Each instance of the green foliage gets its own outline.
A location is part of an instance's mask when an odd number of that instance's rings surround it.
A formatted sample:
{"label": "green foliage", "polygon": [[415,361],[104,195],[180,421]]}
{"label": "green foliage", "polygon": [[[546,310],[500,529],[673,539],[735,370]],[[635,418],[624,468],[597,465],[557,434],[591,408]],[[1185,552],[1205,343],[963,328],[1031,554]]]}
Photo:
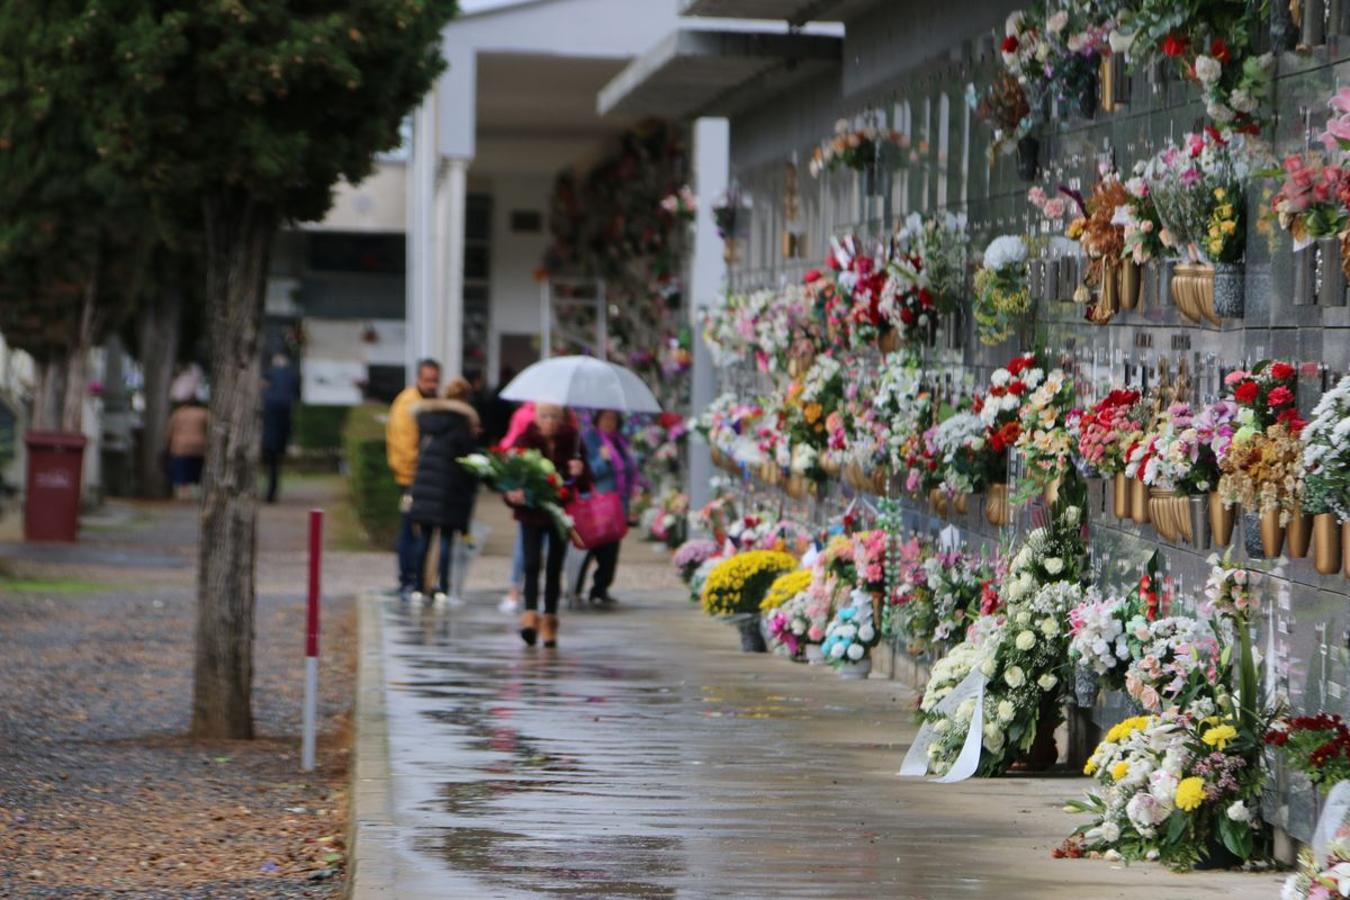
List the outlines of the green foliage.
{"label": "green foliage", "polygon": [[[43,362],[68,351],[79,329],[86,297],[101,309],[87,323],[89,337],[96,341],[126,305],[117,288],[133,283],[138,260],[132,249],[144,239],[141,203],[98,153],[85,111],[65,94],[61,39],[64,25],[77,14],[81,4],[70,2],[0,4],[0,328],[9,343],[26,350]],[[108,285],[91,295],[90,283]]]}
{"label": "green foliage", "polygon": [[304,451],[339,452],[343,445],[343,429],[349,413],[353,407],[341,406],[323,406],[302,404],[296,407],[294,422],[294,443]]}
{"label": "green foliage", "polygon": [[244,3],[237,0],[206,0],[192,5],[154,0],[91,0],[64,31],[71,80],[88,96],[99,153],[156,194],[241,195],[287,219],[319,219],[328,209],[334,184],[342,178],[357,182],[372,170],[374,154],[398,145],[400,123],[441,73],[440,30],[456,11],[454,0],[280,0]]}
{"label": "green foliage", "polygon": [[343,431],[342,443],[351,501],[359,521],[373,542],[381,546],[390,546],[395,539],[400,521],[399,503],[402,492],[394,479],[387,462],[385,436],[388,408],[379,404],[364,404],[350,409]]}

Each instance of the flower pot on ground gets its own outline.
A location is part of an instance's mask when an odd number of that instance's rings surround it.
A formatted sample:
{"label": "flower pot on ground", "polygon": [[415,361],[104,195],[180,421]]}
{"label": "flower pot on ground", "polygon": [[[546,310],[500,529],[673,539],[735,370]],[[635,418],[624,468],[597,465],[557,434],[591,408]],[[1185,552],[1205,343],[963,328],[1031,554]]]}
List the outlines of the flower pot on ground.
{"label": "flower pot on ground", "polygon": [[742,652],[761,653],[767,652],[767,646],[761,628],[759,615],[747,615],[739,618],[735,623],[740,633]]}
{"label": "flower pot on ground", "polygon": [[845,680],[864,680],[868,678],[872,669],[872,661],[869,655],[856,662],[848,662],[839,664],[837,668],[841,678]]}
{"label": "flower pot on ground", "polygon": [[1289,521],[1286,527],[1286,535],[1288,555],[1292,558],[1305,558],[1308,554],[1310,547],[1312,535],[1312,516],[1304,514],[1300,506],[1296,504],[1291,512]]}
{"label": "flower pot on ground", "polygon": [[1215,547],[1225,547],[1230,543],[1235,522],[1235,512],[1232,507],[1226,506],[1220,494],[1216,491],[1209,494],[1209,520],[1211,537]]}
{"label": "flower pot on ground", "polygon": [[1213,270],[1211,304],[1201,311],[1212,323],[1218,325],[1221,318],[1243,318],[1245,314],[1245,283],[1243,266],[1239,263],[1218,263]]}
{"label": "flower pot on ground", "polygon": [[1136,478],[1130,480],[1131,517],[1137,524],[1146,524],[1150,522],[1149,498],[1148,488],[1142,480]]}
{"label": "flower pot on ground", "polygon": [[1341,526],[1333,513],[1321,513],[1313,516],[1312,539],[1312,550],[1315,568],[1318,573],[1324,575],[1334,575],[1341,567]]}
{"label": "flower pot on ground", "polygon": [[825,659],[823,653],[819,644],[810,643],[805,646],[805,659],[808,664],[813,665],[819,665],[824,663]]}

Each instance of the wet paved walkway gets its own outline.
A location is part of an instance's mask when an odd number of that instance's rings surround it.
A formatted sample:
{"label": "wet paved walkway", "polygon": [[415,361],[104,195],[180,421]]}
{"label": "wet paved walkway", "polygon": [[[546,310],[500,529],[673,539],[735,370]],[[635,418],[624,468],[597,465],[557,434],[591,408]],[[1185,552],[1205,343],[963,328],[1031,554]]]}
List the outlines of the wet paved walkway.
{"label": "wet paved walkway", "polygon": [[1100,861],[1054,861],[1048,853],[1077,823],[1060,808],[1087,783],[1077,778],[1011,778],[946,786],[899,780],[894,774],[910,736],[913,695],[893,682],[845,683],[831,672],[737,652],[737,634],[703,618],[681,597],[632,591],[619,612],[565,614],[558,651],[526,650],[487,592],[474,597],[467,608],[441,613],[380,600],[390,754],[395,887],[378,895],[405,898],[553,895],[595,897],[975,897],[1174,898],[1279,896],[1276,875],[1173,874],[1154,866],[1123,867]]}

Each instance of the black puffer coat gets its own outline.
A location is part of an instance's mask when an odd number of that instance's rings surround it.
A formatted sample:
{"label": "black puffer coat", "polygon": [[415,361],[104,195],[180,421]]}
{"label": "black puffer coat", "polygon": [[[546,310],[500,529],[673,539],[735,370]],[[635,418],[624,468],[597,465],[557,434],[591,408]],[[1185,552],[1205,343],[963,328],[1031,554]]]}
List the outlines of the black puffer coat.
{"label": "black puffer coat", "polygon": [[477,434],[480,429],[478,416],[471,406],[461,401],[441,399],[427,399],[415,403],[409,411],[417,422],[419,438],[417,466],[410,491],[412,500],[409,515],[413,522],[466,533],[471,520],[477,487],[477,478],[461,466],[456,460],[475,451]]}

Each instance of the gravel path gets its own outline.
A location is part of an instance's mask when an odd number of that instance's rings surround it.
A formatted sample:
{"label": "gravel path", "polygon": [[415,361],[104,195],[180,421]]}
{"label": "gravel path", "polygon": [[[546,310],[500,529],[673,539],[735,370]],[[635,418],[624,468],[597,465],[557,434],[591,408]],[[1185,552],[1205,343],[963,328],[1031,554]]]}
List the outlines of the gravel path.
{"label": "gravel path", "polygon": [[10,584],[0,576],[0,897],[333,897],[342,895],[349,730],[355,643],[352,597],[381,582],[392,565],[384,554],[329,554],[326,565],[318,772],[302,775],[298,765],[306,509],[341,502],[329,484],[301,482],[282,505],[265,509],[261,520],[254,713],[260,738],[252,742],[195,742],[182,737],[189,725],[197,517],[194,505],[113,503],[86,524],[81,543],[70,548],[34,548],[0,541],[0,571],[9,570]]}

